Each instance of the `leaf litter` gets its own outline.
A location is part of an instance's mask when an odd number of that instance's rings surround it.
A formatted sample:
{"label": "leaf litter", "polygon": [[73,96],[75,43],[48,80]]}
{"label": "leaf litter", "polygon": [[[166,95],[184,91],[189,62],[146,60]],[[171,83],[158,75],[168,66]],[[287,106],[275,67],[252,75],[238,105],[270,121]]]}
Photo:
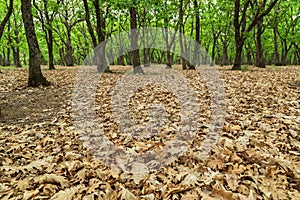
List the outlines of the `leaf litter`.
{"label": "leaf litter", "polygon": [[[53,84],[47,88],[26,88],[27,69],[3,70],[0,76],[0,97],[1,113],[0,124],[0,199],[122,199],[126,200],[137,199],[245,199],[300,199],[300,89],[297,84],[300,72],[299,67],[284,67],[277,69],[252,69],[246,72],[230,71],[226,67],[220,68],[226,91],[227,115],[219,141],[213,148],[206,161],[199,158],[199,148],[208,130],[210,114],[210,97],[202,77],[193,71],[182,72],[189,81],[200,101],[200,122],[196,136],[187,153],[158,171],[147,174],[137,174],[125,172],[120,169],[111,169],[85,149],[79,138],[71,116],[72,110],[72,88],[78,67],[72,68],[59,67],[54,71],[44,71],[45,75]],[[150,120],[150,103],[162,104],[166,110],[167,120],[152,138],[148,136],[137,138],[128,136],[120,130],[111,113],[110,96],[115,83],[123,75],[120,73],[104,74],[101,80],[102,87],[97,88],[95,109],[104,133],[114,144],[141,153],[161,148],[176,135],[180,106],[172,92],[158,86],[149,85],[138,90],[128,103],[135,122],[145,126]],[[115,67],[115,70],[121,71],[125,68]]]}

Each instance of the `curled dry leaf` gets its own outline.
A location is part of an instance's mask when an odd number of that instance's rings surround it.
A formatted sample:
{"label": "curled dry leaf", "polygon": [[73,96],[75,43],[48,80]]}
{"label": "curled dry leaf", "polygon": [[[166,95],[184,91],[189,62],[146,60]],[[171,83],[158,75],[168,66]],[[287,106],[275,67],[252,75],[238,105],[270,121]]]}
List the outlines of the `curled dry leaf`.
{"label": "curled dry leaf", "polygon": [[68,180],[64,177],[59,175],[51,174],[45,174],[35,178],[35,183],[42,184],[47,183],[58,184],[62,189],[68,187],[70,184]]}

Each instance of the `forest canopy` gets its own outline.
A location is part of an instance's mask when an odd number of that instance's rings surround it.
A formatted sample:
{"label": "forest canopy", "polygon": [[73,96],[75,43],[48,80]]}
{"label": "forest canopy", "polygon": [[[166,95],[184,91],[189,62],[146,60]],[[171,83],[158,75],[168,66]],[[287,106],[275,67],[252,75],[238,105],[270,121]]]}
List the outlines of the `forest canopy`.
{"label": "forest canopy", "polygon": [[[223,1],[218,0],[212,1],[186,0],[174,1],[170,0],[159,2],[151,0],[127,1],[107,1],[99,0],[95,1],[79,0],[32,0],[32,11],[36,34],[40,49],[42,64],[49,65],[49,69],[54,69],[54,65],[63,65],[70,66],[82,64],[85,58],[94,47],[114,35],[124,32],[130,32],[132,16],[129,9],[134,7],[136,19],[136,28],[151,27],[159,27],[181,32],[197,41],[211,56],[210,64],[227,65],[235,64],[238,49],[240,49],[241,57],[240,64],[253,65],[260,67],[267,65],[299,65],[300,61],[300,25],[299,21],[300,13],[300,3],[296,0],[285,1],[279,0],[272,1],[268,0],[258,1],[253,0]],[[0,2],[0,9],[4,12],[0,13],[0,22],[8,21],[3,28],[0,49],[0,65],[5,66],[14,66],[19,67],[28,65],[29,57],[21,11],[21,0],[5,0]],[[172,59],[168,59],[168,53],[160,50],[150,49],[139,49],[141,63],[153,62],[160,63],[166,63],[170,60],[174,63],[181,63],[180,55],[171,54]],[[113,64],[126,65],[132,65],[131,54],[126,54],[120,58],[116,58]],[[11,14],[8,18],[11,2],[13,2],[13,9]],[[185,43],[182,48],[190,48]],[[172,41],[168,42],[172,45]]]}

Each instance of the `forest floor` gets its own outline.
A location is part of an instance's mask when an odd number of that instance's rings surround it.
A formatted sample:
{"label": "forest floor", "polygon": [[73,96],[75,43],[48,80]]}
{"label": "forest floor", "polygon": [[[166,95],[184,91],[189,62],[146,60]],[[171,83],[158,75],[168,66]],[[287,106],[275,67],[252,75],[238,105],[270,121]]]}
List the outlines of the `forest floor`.
{"label": "forest floor", "polygon": [[[78,67],[57,67],[57,71],[43,70],[44,75],[52,82],[50,87],[26,88],[28,69],[1,69],[0,78],[0,199],[83,199],[87,200],[98,199],[123,199],[127,200],[138,199],[246,199],[300,199],[300,66],[295,66],[260,69],[251,67],[245,71],[231,71],[229,67],[218,67],[224,84],[226,96],[226,119],[219,139],[206,160],[198,158],[199,147],[207,130],[210,117],[210,108],[209,93],[201,76],[194,71],[181,72],[189,81],[201,103],[201,122],[195,138],[187,152],[171,164],[149,174],[138,175],[107,167],[101,160],[94,157],[83,145],[76,130],[72,116],[72,94]],[[136,141],[130,140],[119,131],[111,113],[110,100],[110,92],[118,80],[129,67],[114,66],[112,70],[117,70],[121,73],[104,74],[102,78],[102,86],[97,89],[95,110],[102,124],[105,134],[120,146],[130,144],[130,148],[141,149],[140,153],[146,151],[149,146],[160,148],[159,141],[164,141],[158,136],[153,140]],[[147,118],[147,97],[152,97],[164,102],[171,116],[170,120],[175,123],[178,112],[178,105],[174,103],[174,97],[162,89],[147,88],[143,91],[138,91],[132,101],[132,105],[143,105],[130,108],[138,120]],[[166,135],[175,133],[166,131]]]}

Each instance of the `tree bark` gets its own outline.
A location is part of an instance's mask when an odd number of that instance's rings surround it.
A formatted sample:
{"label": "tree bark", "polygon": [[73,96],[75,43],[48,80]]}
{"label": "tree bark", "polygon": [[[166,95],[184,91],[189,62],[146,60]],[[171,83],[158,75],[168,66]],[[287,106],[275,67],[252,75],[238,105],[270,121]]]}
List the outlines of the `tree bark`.
{"label": "tree bark", "polygon": [[71,37],[71,30],[68,30],[66,46],[66,51],[65,60],[66,66],[74,66],[74,62],[73,53],[74,51],[72,46]]}
{"label": "tree bark", "polygon": [[264,68],[266,67],[265,64],[263,54],[263,50],[261,37],[264,31],[263,28],[263,18],[262,18],[258,20],[257,24],[256,41],[256,66],[260,68]]}
{"label": "tree bark", "polygon": [[48,51],[49,64],[49,68],[50,70],[54,70],[55,69],[54,62],[53,47],[53,33],[52,29],[48,29],[48,39],[47,43]]}
{"label": "tree bark", "polygon": [[228,53],[227,51],[228,47],[228,43],[225,39],[223,40],[222,41],[223,46],[222,51],[222,59],[221,66],[224,66],[229,65]]}
{"label": "tree bark", "polygon": [[193,63],[190,67],[190,69],[195,70],[196,67],[199,63],[200,62],[199,57],[200,37],[200,22],[199,9],[198,0],[194,0],[194,8],[196,11],[196,17],[195,15],[196,20],[195,25],[195,43],[194,48]]}
{"label": "tree bark", "polygon": [[94,0],[93,2],[96,14],[96,31],[98,38],[98,44],[101,44],[97,50],[96,57],[97,64],[97,68],[99,73],[106,72],[110,72],[109,66],[106,61],[106,55],[105,53],[106,49],[105,36],[106,24],[104,16],[103,18],[103,13],[100,8],[99,1],[100,0]]}
{"label": "tree bark", "polygon": [[8,22],[11,15],[13,11],[13,0],[10,0],[10,2],[6,16],[4,18],[0,24],[0,40],[3,34],[6,23]]}
{"label": "tree bark", "polygon": [[142,73],[143,75],[143,71],[140,65],[140,61],[138,45],[138,34],[136,28],[137,30],[137,12],[135,7],[136,3],[135,0],[133,0],[132,3],[132,5],[130,7],[130,19],[131,37],[131,43],[132,55],[132,59],[133,69],[134,73]]}
{"label": "tree bark", "polygon": [[91,37],[94,48],[97,46],[97,43],[93,28],[91,22],[90,17],[90,13],[87,0],[83,0],[85,9],[85,20],[87,24],[88,30]]}
{"label": "tree bark", "polygon": [[184,28],[184,24],[183,20],[184,15],[183,4],[183,0],[180,0],[179,3],[180,3],[179,8],[179,20],[180,26],[179,30],[180,28],[179,34],[180,34],[179,36],[181,53],[182,63],[182,69],[185,70],[187,69],[187,63],[185,57],[186,59],[186,54],[183,42]]}
{"label": "tree bark", "polygon": [[29,49],[29,71],[28,86],[37,87],[41,85],[47,86],[51,84],[49,83],[43,75],[41,71],[40,62],[41,64],[41,57],[38,43],[37,38],[35,32],[33,18],[32,13],[32,9],[31,0],[22,0],[21,8],[22,16],[23,21],[25,30],[26,37]]}

